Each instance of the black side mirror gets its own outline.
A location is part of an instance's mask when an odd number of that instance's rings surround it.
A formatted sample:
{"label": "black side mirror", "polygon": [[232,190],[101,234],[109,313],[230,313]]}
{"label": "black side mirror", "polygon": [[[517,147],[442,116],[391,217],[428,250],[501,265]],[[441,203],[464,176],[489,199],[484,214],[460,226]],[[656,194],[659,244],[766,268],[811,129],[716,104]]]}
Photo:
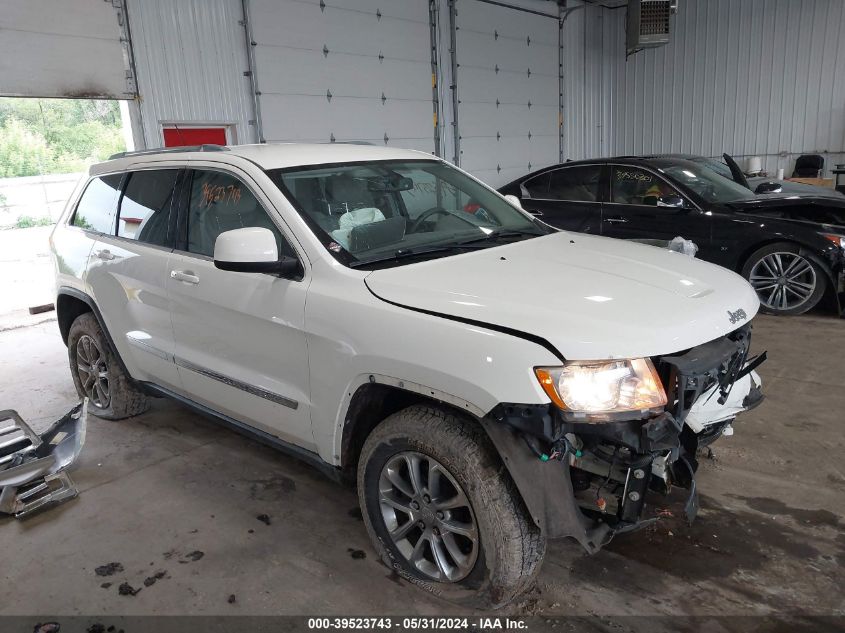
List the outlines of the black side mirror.
{"label": "black side mirror", "polygon": [[764,182],[756,186],[755,193],[759,194],[782,193],[783,191],[783,187],[781,183],[775,182]]}
{"label": "black side mirror", "polygon": [[302,268],[298,259],[286,256],[282,256],[279,260],[274,261],[244,262],[238,262],[214,260],[215,267],[226,271],[250,273],[263,273],[276,274],[284,278],[299,278],[302,274]]}
{"label": "black side mirror", "polygon": [[679,208],[684,208],[685,204],[684,200],[681,196],[672,194],[674,195],[661,196],[657,200],[656,206],[660,207]]}

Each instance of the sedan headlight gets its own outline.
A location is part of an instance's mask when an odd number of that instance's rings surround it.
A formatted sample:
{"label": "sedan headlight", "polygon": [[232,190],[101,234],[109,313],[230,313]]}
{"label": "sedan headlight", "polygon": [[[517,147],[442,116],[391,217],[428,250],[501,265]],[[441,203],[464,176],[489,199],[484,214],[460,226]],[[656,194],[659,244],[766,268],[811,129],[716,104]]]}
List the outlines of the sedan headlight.
{"label": "sedan headlight", "polygon": [[571,362],[561,367],[535,367],[535,373],[542,387],[551,400],[574,420],[593,421],[607,421],[620,412],[639,412],[643,414],[662,409],[667,403],[666,394],[651,360],[642,358],[610,361],[581,361]]}
{"label": "sedan headlight", "polygon": [[837,246],[838,246],[845,251],[845,236],[836,234],[831,234],[821,233],[821,235],[830,241]]}

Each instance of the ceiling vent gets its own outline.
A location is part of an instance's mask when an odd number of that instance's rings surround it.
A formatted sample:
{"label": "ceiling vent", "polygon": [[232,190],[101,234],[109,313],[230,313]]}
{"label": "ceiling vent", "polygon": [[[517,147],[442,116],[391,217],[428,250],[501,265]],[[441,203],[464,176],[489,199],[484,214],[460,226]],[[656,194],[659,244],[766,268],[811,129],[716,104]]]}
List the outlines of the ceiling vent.
{"label": "ceiling vent", "polygon": [[668,44],[670,40],[670,16],[676,12],[678,0],[629,0],[627,8],[626,49],[628,56],[643,49],[661,46]]}

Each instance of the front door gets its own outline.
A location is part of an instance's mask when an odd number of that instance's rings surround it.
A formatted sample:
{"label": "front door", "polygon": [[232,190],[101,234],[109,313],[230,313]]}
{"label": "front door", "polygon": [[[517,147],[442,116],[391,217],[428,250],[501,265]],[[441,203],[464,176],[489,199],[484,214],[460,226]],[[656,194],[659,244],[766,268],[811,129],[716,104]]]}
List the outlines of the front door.
{"label": "front door", "polygon": [[[697,208],[670,183],[655,172],[648,169],[629,165],[610,165],[609,199],[603,207],[602,234],[609,237],[628,239],[669,241],[678,236],[694,241],[701,252],[708,252],[711,247],[711,218]],[[659,198],[679,197],[684,203],[679,207],[659,206]]]}
{"label": "front door", "polygon": [[198,165],[189,175],[181,208],[177,249],[170,260],[168,285],[171,299],[171,314],[176,342],[176,364],[187,397],[218,412],[309,450],[315,449],[310,420],[309,373],[304,321],[308,271],[302,280],[284,279],[271,274],[229,272],[216,268],[212,259],[216,238],[223,231],[258,226],[270,229],[276,236],[280,254],[305,260],[302,254],[295,251],[271,214],[275,213],[257,185],[247,174]]}
{"label": "front door", "polygon": [[520,187],[522,205],[525,210],[552,226],[566,230],[597,234],[601,233],[602,206],[600,185],[603,167],[597,163],[596,165],[579,165],[558,168],[548,171],[522,183]]}

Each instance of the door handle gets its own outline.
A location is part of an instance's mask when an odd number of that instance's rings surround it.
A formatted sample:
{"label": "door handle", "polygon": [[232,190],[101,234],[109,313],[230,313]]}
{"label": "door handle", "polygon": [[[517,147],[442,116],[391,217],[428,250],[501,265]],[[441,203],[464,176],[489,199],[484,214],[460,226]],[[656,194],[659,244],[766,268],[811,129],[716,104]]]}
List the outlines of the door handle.
{"label": "door handle", "polygon": [[172,270],[170,273],[171,278],[175,280],[195,285],[199,283],[200,279],[191,271]]}
{"label": "door handle", "polygon": [[605,222],[613,224],[620,223],[627,223],[628,219],[620,217],[610,217],[604,219]]}
{"label": "door handle", "polygon": [[527,210],[527,212],[531,215],[535,217],[540,217],[544,215],[543,211],[537,210]]}
{"label": "door handle", "polygon": [[114,260],[116,256],[107,249],[103,249],[95,252],[95,256],[100,259],[106,261]]}

